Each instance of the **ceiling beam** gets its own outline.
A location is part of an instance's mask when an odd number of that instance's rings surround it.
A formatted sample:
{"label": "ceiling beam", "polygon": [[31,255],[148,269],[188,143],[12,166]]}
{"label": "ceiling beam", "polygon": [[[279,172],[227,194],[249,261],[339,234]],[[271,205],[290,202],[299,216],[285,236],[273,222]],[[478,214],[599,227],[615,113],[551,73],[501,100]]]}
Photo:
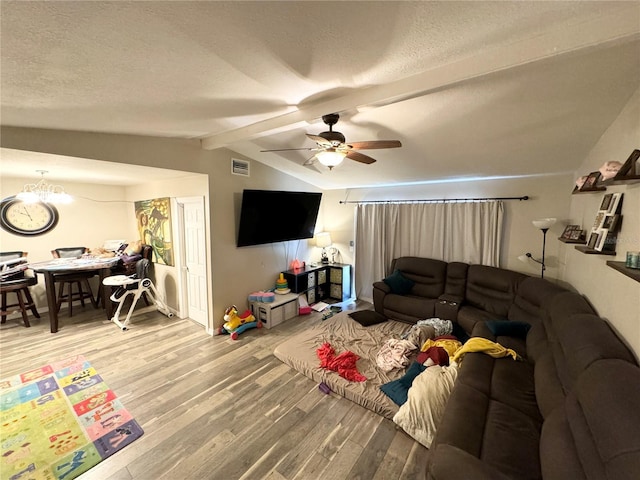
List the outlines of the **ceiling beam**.
{"label": "ceiling beam", "polygon": [[305,106],[294,111],[218,134],[208,136],[201,139],[201,147],[208,150],[229,146],[236,142],[254,139],[263,136],[299,127],[316,121],[324,114],[343,111],[366,106],[375,107],[386,105],[425,95],[472,79],[561,55],[586,49],[597,48],[617,42],[633,41],[640,38],[640,24],[636,7],[620,9],[592,20],[573,25],[563,25],[533,38],[526,39],[507,45],[501,45],[481,54],[469,57],[391,83],[362,88],[346,96]]}

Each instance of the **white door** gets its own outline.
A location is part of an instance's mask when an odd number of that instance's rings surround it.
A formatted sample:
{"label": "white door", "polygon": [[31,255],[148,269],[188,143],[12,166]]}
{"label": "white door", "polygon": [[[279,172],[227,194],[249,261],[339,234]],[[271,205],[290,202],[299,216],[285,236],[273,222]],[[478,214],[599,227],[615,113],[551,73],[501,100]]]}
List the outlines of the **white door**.
{"label": "white door", "polygon": [[204,207],[203,199],[199,198],[183,203],[184,213],[184,245],[186,278],[188,317],[192,319],[206,327],[208,322],[208,299],[207,276],[207,263]]}

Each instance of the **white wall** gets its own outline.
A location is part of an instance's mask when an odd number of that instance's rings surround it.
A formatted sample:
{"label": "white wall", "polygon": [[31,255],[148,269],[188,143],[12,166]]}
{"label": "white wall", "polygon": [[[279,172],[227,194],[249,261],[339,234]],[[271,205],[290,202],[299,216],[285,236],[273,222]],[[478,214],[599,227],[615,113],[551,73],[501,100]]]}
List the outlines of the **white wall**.
{"label": "white wall", "polygon": [[532,225],[531,220],[544,217],[558,217],[558,223],[549,230],[547,237],[546,257],[547,269],[544,277],[552,280],[558,278],[558,255],[560,242],[556,240],[568,222],[569,200],[573,179],[570,174],[559,175],[487,180],[481,181],[444,183],[423,185],[330,191],[325,193],[326,200],[323,212],[323,221],[325,229],[331,232],[345,263],[353,263],[353,256],[349,248],[349,241],[354,239],[354,204],[339,204],[340,201],[375,200],[397,199],[402,200],[452,198],[514,197],[529,196],[529,200],[524,201],[514,200],[505,201],[505,224],[501,262],[501,267],[534,275],[540,274],[539,265],[533,262],[521,263],[516,257],[530,251],[534,257],[540,258],[542,247],[542,233]]}
{"label": "white wall", "polygon": [[[580,224],[587,230],[591,227],[604,194],[614,192],[624,192],[622,212],[623,220],[615,257],[583,254],[571,246],[564,246],[560,253],[562,259],[561,278],[570,283],[588,298],[601,316],[607,319],[626,341],[640,358],[640,283],[614,270],[606,265],[607,260],[625,261],[627,251],[640,251],[640,183],[627,185],[609,186],[606,192],[571,195],[570,214],[571,223]],[[595,145],[576,173],[576,177],[598,170],[605,161],[617,160],[623,163],[634,149],[640,148],[640,89],[635,93],[617,118]]]}

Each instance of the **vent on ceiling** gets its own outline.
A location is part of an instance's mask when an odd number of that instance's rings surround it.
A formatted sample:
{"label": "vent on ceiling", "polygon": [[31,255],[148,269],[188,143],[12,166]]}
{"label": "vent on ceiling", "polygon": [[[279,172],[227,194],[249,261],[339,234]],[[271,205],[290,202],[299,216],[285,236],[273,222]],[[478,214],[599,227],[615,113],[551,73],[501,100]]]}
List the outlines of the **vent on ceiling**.
{"label": "vent on ceiling", "polygon": [[232,158],[231,165],[231,170],[232,174],[244,176],[250,176],[250,165],[248,161],[241,160]]}

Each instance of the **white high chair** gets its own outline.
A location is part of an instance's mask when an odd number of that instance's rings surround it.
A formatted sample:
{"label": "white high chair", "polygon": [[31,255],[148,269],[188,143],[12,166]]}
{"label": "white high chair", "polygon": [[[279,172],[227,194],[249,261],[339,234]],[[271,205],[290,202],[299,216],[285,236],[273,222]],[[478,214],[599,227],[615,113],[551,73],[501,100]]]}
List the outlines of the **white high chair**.
{"label": "white high chair", "polygon": [[[111,320],[123,330],[127,330],[130,320],[139,298],[144,296],[145,302],[149,296],[159,311],[170,318],[173,314],[164,303],[160,300],[159,295],[153,283],[148,277],[149,260],[145,259],[140,259],[136,265],[136,274],[131,276],[121,275],[106,277],[103,281],[103,286],[118,287],[110,297],[111,301],[119,304]],[[129,295],[133,295],[132,302],[127,315],[125,321],[121,322],[119,318],[121,311],[126,299]]]}

